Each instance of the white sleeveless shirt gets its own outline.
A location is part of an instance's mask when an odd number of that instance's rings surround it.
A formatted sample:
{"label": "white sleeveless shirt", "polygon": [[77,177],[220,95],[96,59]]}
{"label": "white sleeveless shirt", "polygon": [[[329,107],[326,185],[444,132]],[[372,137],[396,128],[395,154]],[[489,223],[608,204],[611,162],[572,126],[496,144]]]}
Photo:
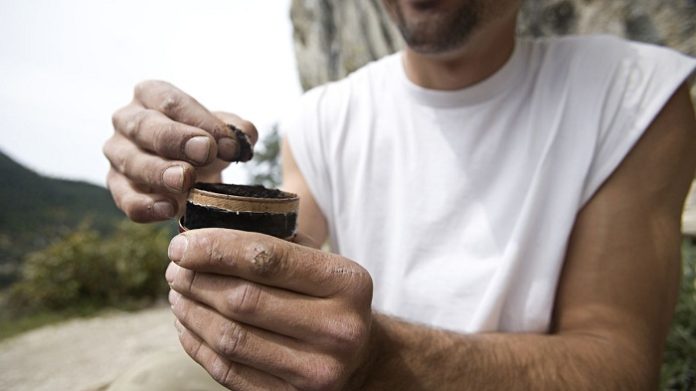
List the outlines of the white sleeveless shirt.
{"label": "white sleeveless shirt", "polygon": [[301,172],[328,223],[332,250],[365,266],[374,280],[374,309],[415,322],[463,332],[495,331],[544,333],[548,330],[557,286],[567,244],[577,213],[619,164],[676,89],[693,72],[696,61],[671,50],[605,36],[529,40],[519,39],[511,59],[495,75],[467,89],[446,92],[424,89],[410,82],[404,73],[401,54],[392,55],[359,70],[343,80],[314,89],[302,97],[297,108],[281,123]]}

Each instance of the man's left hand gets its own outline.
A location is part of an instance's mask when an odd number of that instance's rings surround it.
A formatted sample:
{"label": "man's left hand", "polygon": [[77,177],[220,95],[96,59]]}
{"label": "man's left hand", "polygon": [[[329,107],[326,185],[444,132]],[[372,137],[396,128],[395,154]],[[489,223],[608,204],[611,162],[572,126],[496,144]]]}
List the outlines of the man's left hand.
{"label": "man's left hand", "polygon": [[169,296],[183,348],[221,384],[231,389],[317,389],[340,389],[356,381],[370,354],[372,281],[368,272],[357,264],[345,258],[260,234],[220,229],[199,229],[179,235],[170,242],[169,256],[172,261],[167,270],[166,277],[172,289]]}

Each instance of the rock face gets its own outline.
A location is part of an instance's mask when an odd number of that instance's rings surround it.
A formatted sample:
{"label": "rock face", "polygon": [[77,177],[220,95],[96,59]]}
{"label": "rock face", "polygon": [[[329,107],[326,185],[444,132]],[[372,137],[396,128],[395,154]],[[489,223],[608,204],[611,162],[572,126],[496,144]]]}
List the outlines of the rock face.
{"label": "rock face", "polygon": [[332,80],[340,79],[368,62],[399,50],[403,44],[397,29],[390,23],[382,7],[380,0],[292,0],[291,17],[294,29],[295,49],[301,83],[305,90]]}
{"label": "rock face", "polygon": [[[368,62],[393,52],[402,47],[403,43],[397,30],[390,22],[379,0],[292,0],[291,14],[294,30],[295,48],[302,86],[307,89],[331,80],[339,79]],[[521,35],[541,36],[570,34],[609,33],[635,40],[670,46],[696,56],[696,0],[524,0],[518,30]]]}
{"label": "rock face", "polygon": [[529,0],[524,2],[523,9],[520,18],[520,33],[537,36],[542,35],[582,34],[602,32],[622,36],[632,40],[670,46],[687,53],[696,54],[696,1],[689,0],[549,0]]}

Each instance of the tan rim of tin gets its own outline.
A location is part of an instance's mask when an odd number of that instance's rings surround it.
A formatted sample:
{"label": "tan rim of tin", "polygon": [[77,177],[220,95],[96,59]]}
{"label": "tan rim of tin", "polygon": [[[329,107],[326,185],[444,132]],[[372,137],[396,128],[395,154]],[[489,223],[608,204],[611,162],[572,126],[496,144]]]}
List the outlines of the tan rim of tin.
{"label": "tan rim of tin", "polygon": [[282,194],[288,198],[267,198],[245,197],[211,192],[194,188],[190,192],[188,196],[188,202],[198,206],[209,207],[213,207],[232,212],[274,213],[280,213],[284,214],[291,213],[297,213],[299,202],[299,197],[293,193],[282,192]]}

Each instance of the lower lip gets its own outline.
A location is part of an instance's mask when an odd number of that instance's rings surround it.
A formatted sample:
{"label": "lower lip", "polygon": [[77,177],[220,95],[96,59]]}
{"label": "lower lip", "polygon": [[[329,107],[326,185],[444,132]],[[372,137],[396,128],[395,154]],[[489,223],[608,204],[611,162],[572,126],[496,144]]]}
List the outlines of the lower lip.
{"label": "lower lip", "polygon": [[404,1],[410,5],[417,6],[433,6],[440,2],[440,0],[406,0]]}
{"label": "lower lip", "polygon": [[440,4],[440,0],[406,0],[406,6],[412,9],[419,11],[424,11],[429,10],[435,8]]}

